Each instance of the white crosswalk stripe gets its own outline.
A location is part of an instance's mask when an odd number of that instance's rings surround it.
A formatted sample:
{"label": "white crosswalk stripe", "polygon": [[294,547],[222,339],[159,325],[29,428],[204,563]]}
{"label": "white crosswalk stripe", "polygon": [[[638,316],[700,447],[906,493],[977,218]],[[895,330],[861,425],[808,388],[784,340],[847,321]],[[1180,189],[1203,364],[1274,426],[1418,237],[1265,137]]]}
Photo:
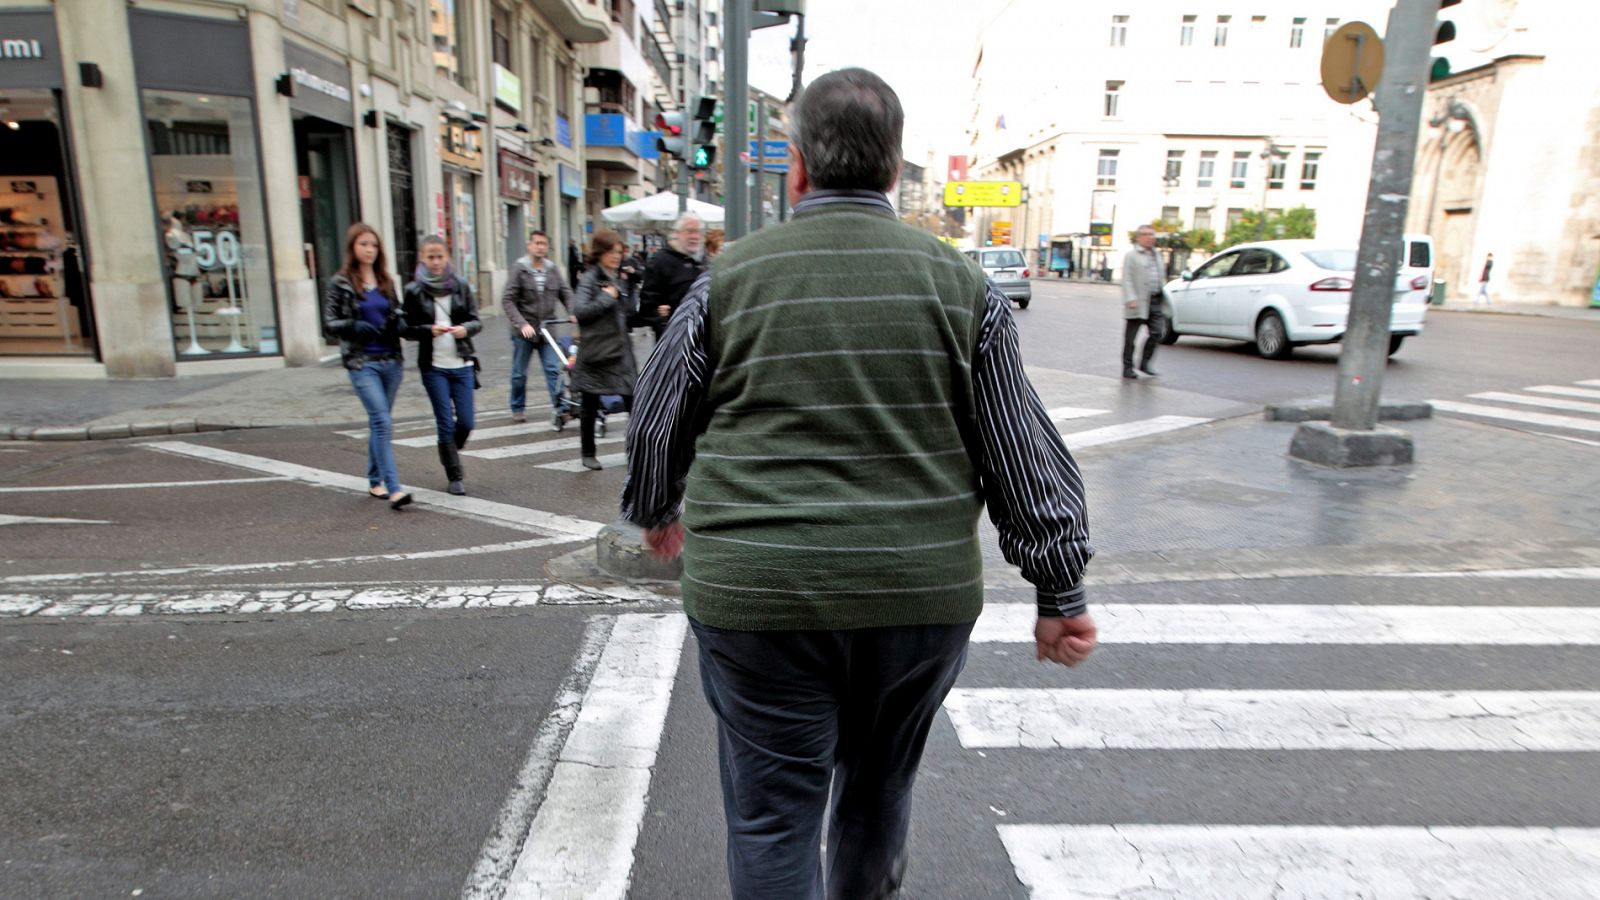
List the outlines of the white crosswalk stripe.
{"label": "white crosswalk stripe", "polygon": [[[1356,898],[1500,898],[1537,897],[1543,900],[1592,900],[1600,880],[1600,828],[1216,826],[1218,825],[1001,825],[998,832],[1033,900],[1100,897],[1181,897],[1187,900],[1239,900],[1243,898],[1303,898],[1321,900]],[[1529,875],[1537,873],[1537,887],[1528,884]]]}
{"label": "white crosswalk stripe", "polygon": [[[1092,780],[1109,753],[1161,753],[1161,770],[1184,771],[1231,765],[1217,754],[1304,754],[1316,761],[1348,756],[1376,759],[1431,754],[1430,767],[1469,766],[1475,758],[1515,756],[1509,767],[1539,777],[1600,751],[1600,690],[1407,689],[1401,684],[1375,689],[1182,684],[1174,688],[969,686],[965,675],[943,705],[963,753],[1042,754]],[[1250,824],[1248,801],[1244,818],[1236,808],[1223,819],[1133,821],[1084,811],[1076,821],[1008,819],[995,824],[1016,875],[1035,899],[1133,896],[1236,898],[1593,898],[1600,879],[1600,829],[1515,815],[1517,827],[1406,817],[1406,821],[1296,821],[1274,803],[1260,803],[1263,824]],[[1187,646],[1214,659],[1222,652],[1248,670],[1249,653],[1281,654],[1298,646],[1336,652],[1396,653],[1414,661],[1420,649],[1527,648],[1529,653],[1600,645],[1600,606],[1470,606],[1345,604],[1104,603],[1093,607],[1106,665],[1119,658],[1114,644],[1173,649]],[[1032,658],[1032,604],[990,604],[973,630],[973,654],[1014,660],[1021,645]],[[1252,797],[1251,769],[1239,768],[1237,793]],[[1421,809],[1449,800],[1405,795]],[[1207,754],[1189,763],[1184,754]]]}
{"label": "white crosswalk stripe", "polygon": [[1600,381],[1592,379],[1575,383],[1590,386],[1536,385],[1526,387],[1517,392],[1503,391],[1487,391],[1470,394],[1467,402],[1446,399],[1430,401],[1438,412],[1524,429],[1543,436],[1584,443],[1588,441],[1577,435],[1600,433],[1600,402],[1600,390],[1593,389]]}

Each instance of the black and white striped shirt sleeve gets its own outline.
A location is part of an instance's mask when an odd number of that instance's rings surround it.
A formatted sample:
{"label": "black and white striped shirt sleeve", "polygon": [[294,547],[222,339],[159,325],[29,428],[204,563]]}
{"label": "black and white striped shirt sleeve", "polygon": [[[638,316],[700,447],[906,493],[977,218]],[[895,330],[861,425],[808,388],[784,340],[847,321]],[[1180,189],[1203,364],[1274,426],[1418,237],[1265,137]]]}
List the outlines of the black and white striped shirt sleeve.
{"label": "black and white striped shirt sleeve", "polygon": [[1072,617],[1086,612],[1087,604],[1082,576],[1093,551],[1089,544],[1085,493],[1081,474],[1024,371],[1010,302],[992,281],[987,281],[986,308],[973,370],[982,457],[979,464],[985,500],[1005,561],[1018,566],[1026,579],[1035,585],[1039,615],[1049,617]]}
{"label": "black and white striped shirt sleeve", "polygon": [[705,344],[705,318],[711,278],[707,272],[694,283],[673,314],[639,378],[630,415],[626,441],[627,473],[621,496],[621,516],[646,530],[663,526],[678,519],[688,472],[694,456],[694,443],[705,423],[700,411],[708,378]]}

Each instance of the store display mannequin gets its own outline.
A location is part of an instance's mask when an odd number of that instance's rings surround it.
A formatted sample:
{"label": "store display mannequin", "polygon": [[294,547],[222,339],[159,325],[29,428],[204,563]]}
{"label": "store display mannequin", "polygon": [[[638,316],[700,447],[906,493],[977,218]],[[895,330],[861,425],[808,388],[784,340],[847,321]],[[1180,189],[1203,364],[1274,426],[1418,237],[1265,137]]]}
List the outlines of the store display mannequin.
{"label": "store display mannequin", "polygon": [[193,240],[180,217],[173,215],[168,218],[168,225],[165,235],[165,242],[171,256],[173,275],[174,299],[180,298],[186,313],[190,342],[182,355],[206,355],[210,353],[198,343],[195,321],[195,308],[199,301],[198,281],[201,275],[195,253]]}

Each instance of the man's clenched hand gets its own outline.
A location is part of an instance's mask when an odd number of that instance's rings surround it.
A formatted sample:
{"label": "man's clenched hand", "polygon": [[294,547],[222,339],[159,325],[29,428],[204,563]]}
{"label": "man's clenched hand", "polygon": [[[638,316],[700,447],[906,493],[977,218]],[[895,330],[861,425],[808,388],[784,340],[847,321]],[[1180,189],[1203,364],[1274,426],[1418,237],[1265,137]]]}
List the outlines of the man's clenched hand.
{"label": "man's clenched hand", "polygon": [[684,533],[681,521],[676,521],[660,528],[646,530],[643,535],[645,545],[658,560],[671,561],[679,556],[682,550],[684,539]]}
{"label": "man's clenched hand", "polygon": [[1040,661],[1049,660],[1072,668],[1085,661],[1097,645],[1097,631],[1091,616],[1086,613],[1072,618],[1039,618],[1035,627],[1036,647],[1036,659]]}

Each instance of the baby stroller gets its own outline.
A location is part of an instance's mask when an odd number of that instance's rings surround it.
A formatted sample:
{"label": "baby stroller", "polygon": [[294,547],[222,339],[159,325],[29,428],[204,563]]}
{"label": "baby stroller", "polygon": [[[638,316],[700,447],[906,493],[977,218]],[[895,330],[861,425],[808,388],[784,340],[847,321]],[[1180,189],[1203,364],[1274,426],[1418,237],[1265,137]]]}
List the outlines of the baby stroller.
{"label": "baby stroller", "polygon": [[[556,335],[554,327],[567,324],[562,320],[546,320],[541,322],[540,331],[543,338],[554,351],[559,359],[562,373],[559,404],[563,414],[558,425],[554,425],[553,430],[562,431],[567,422],[576,418],[581,405],[581,399],[572,388],[572,376],[581,342],[572,335]],[[602,395],[600,407],[596,420],[596,437],[606,436],[606,417],[608,412],[614,412],[622,409],[622,398],[618,395]]]}

